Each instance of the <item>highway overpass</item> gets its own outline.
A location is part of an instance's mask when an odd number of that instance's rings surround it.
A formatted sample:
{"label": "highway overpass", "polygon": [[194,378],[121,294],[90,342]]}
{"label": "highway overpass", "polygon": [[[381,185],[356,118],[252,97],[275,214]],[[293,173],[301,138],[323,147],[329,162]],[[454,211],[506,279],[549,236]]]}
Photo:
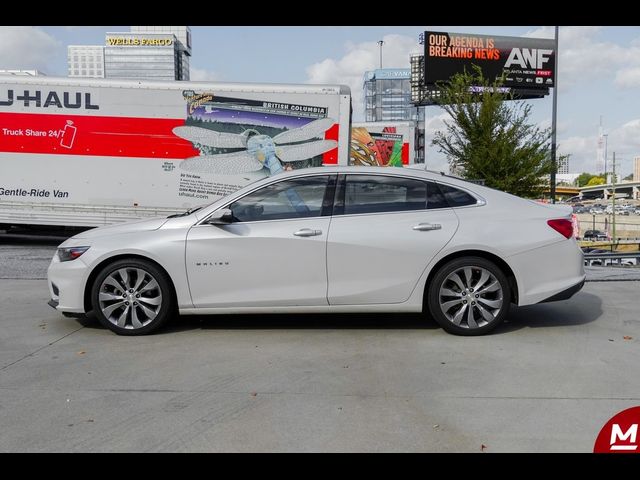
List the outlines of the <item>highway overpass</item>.
{"label": "highway overpass", "polygon": [[[613,194],[613,184],[602,184],[604,185],[589,186],[580,188],[580,194],[583,199],[593,199],[599,198],[609,199]],[[627,195],[624,198],[640,200],[640,182],[628,182],[624,183],[615,183],[615,191],[618,199],[622,193]]]}

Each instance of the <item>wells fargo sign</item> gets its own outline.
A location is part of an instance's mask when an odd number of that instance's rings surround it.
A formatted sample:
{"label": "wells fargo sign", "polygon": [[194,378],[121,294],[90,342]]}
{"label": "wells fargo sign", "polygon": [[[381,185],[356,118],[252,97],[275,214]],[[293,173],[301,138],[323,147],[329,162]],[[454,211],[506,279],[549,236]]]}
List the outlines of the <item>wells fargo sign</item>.
{"label": "wells fargo sign", "polygon": [[172,38],[135,37],[114,37],[106,36],[106,42],[107,46],[170,46],[174,43]]}

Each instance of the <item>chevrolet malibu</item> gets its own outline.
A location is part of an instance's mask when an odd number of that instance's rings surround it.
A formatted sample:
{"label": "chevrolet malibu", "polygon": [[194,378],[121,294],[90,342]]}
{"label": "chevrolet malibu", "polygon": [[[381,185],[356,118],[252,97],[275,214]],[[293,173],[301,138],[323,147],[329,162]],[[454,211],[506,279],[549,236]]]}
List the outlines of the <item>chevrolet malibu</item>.
{"label": "chevrolet malibu", "polygon": [[176,314],[285,313],[328,312],[427,312],[450,334],[481,335],[503,323],[511,304],[524,305],[567,299],[584,286],[583,256],[574,239],[570,207],[541,204],[440,174],[410,169],[359,167],[320,167],[284,173],[255,182],[207,206],[183,214],[91,229],[61,243],[47,271],[52,306],[66,315],[94,312],[103,325],[120,335],[141,335],[157,330]]}

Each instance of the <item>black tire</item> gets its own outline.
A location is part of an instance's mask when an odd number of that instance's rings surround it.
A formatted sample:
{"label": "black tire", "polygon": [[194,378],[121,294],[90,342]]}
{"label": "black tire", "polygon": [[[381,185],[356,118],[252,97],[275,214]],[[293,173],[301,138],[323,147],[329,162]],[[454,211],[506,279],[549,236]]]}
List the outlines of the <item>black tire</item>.
{"label": "black tire", "polygon": [[[104,267],[97,276],[92,286],[91,295],[91,301],[94,313],[102,325],[119,335],[133,336],[149,334],[163,326],[175,313],[175,296],[170,279],[166,273],[151,262],[141,259],[130,258],[118,260]],[[131,288],[125,291],[123,287],[125,283],[130,287],[137,287],[135,291]],[[122,324],[118,325],[117,319],[122,319]],[[124,269],[124,279],[121,273]],[[120,284],[119,290],[115,284]]]}
{"label": "black tire", "polygon": [[[500,268],[492,262],[481,257],[468,256],[455,259],[441,266],[432,279],[428,287],[427,296],[427,304],[430,312],[435,321],[446,331],[452,334],[464,336],[476,336],[488,333],[502,323],[509,311],[511,299],[511,292],[507,278]],[[479,290],[473,288],[483,279],[486,271],[489,276],[480,286]],[[460,273],[455,281],[449,275]],[[470,270],[471,274],[470,282],[466,277]]]}

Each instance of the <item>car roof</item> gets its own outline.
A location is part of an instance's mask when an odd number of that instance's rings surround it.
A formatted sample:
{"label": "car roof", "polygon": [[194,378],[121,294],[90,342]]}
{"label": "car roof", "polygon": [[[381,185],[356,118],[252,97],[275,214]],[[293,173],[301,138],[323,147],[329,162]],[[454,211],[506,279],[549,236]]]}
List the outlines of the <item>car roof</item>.
{"label": "car roof", "polygon": [[477,191],[479,186],[482,189],[493,190],[462,178],[448,175],[443,172],[439,172],[418,168],[375,166],[322,166],[299,169],[288,171],[278,174],[279,179],[289,176],[308,175],[321,173],[325,174],[329,173],[372,174],[377,174],[394,175],[434,180],[455,185]]}

